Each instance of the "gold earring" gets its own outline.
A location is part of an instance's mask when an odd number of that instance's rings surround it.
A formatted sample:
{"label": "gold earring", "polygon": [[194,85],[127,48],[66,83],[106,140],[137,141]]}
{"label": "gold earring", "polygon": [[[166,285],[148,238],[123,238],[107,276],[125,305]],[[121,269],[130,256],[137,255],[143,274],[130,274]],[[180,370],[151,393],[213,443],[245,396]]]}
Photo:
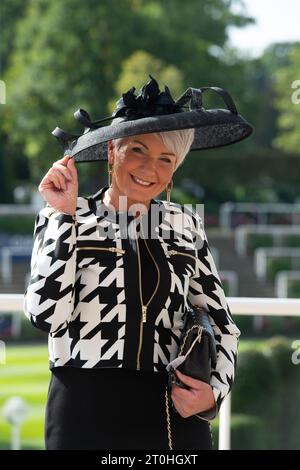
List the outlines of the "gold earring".
{"label": "gold earring", "polygon": [[108,160],[107,170],[108,172],[108,185],[110,188],[112,181],[112,175],[113,165],[112,163],[110,167],[110,164]]}
{"label": "gold earring", "polygon": [[167,204],[169,207],[170,203],[170,194],[173,187],[173,180],[171,180],[168,184],[166,189],[167,195]]}

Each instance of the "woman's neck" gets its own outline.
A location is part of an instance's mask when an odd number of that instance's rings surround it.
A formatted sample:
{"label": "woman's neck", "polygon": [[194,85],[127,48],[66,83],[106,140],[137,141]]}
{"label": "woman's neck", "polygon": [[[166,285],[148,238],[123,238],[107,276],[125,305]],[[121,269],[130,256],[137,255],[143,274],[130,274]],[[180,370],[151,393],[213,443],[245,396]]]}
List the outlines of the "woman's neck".
{"label": "woman's neck", "polygon": [[[137,217],[140,213],[144,213],[148,212],[150,205],[150,201],[142,202],[129,199],[126,195],[122,194],[111,185],[102,195],[102,202],[112,210],[119,212],[132,212],[137,213],[136,215]],[[135,208],[130,206],[134,206],[135,205],[139,206]]]}

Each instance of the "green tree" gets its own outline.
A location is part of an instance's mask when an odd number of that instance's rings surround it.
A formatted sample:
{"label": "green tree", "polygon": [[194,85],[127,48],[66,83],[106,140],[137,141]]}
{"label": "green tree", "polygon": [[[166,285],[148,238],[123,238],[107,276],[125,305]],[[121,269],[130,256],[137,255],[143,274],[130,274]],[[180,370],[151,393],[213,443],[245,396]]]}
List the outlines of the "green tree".
{"label": "green tree", "polygon": [[281,67],[275,72],[276,80],[275,85],[276,97],[274,101],[274,106],[278,113],[277,123],[279,132],[274,141],[274,146],[285,152],[300,154],[300,136],[299,132],[300,108],[300,43],[296,43],[291,49],[288,56],[289,60],[288,66]]}
{"label": "green tree", "polygon": [[131,86],[135,86],[137,94],[138,89],[144,85],[151,74],[160,84],[161,91],[166,83],[171,91],[174,99],[182,94],[183,90],[183,81],[182,72],[172,65],[165,64],[162,60],[157,59],[152,55],[143,51],[137,51],[122,62],[122,66],[120,75],[114,86],[116,93],[115,98],[109,103],[109,110],[111,114],[115,107],[116,102],[123,93],[131,88]]}
{"label": "green tree", "polygon": [[14,48],[14,42],[16,35],[16,30],[18,23],[23,16],[26,12],[26,9],[30,0],[1,0],[0,7],[0,29],[1,33],[0,50],[0,76],[2,77],[3,71],[7,68],[12,49]]}
{"label": "green tree", "polygon": [[[94,120],[107,115],[116,93],[116,80],[130,81],[125,60],[134,60],[136,51],[141,51],[154,57],[153,65],[159,64],[159,79],[174,80],[183,91],[189,86],[219,85],[232,90],[243,82],[243,72],[238,64],[228,64],[216,55],[216,49],[221,50],[227,40],[227,28],[232,25],[242,26],[251,20],[242,15],[230,13],[230,7],[233,2],[228,0],[191,0],[184,2],[177,0],[121,0],[89,0],[87,4],[77,0],[28,0],[24,15],[18,22],[9,65],[4,74],[10,98],[1,127],[7,136],[9,147],[20,146],[29,160],[33,181],[37,182],[52,162],[61,156],[57,142],[50,133],[57,125],[78,134],[84,130],[73,120],[73,112],[80,107],[86,109]],[[90,165],[83,165],[81,171],[82,177],[95,175]],[[149,69],[144,65],[139,76],[139,81],[144,71]]]}
{"label": "green tree", "polygon": [[[4,76],[4,71],[7,69],[13,48],[16,35],[16,31],[18,23],[25,13],[29,0],[1,0],[0,5],[0,79],[3,80]],[[2,129],[1,121],[3,125],[5,105],[0,105],[0,185],[1,189],[0,194],[0,203],[4,203],[13,202],[13,188],[15,184],[15,180],[20,176],[20,172],[23,168],[27,176],[26,170],[27,168],[25,156],[21,154],[18,155],[19,158],[13,158],[11,145],[9,145],[9,137],[6,132]],[[9,94],[6,99],[10,99]]]}

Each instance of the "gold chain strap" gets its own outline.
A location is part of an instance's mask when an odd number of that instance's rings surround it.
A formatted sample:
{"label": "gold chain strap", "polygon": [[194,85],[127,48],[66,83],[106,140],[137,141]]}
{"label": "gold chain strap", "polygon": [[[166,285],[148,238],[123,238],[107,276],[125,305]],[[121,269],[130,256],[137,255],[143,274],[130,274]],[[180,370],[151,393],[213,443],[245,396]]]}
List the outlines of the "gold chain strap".
{"label": "gold chain strap", "polygon": [[180,354],[184,353],[183,352],[184,347],[189,334],[193,329],[197,329],[198,331],[198,338],[197,338],[199,341],[200,342],[202,336],[203,328],[204,327],[197,325],[195,325],[191,327],[186,333],[180,349]]}
{"label": "gold chain strap", "polygon": [[[173,450],[172,435],[171,426],[170,411],[169,404],[168,387],[166,387],[165,397],[166,409],[167,428],[168,436],[168,440],[169,450]],[[194,329],[198,329],[198,335],[197,339],[200,342],[202,336],[203,328],[202,326],[193,325],[186,333],[180,349],[180,354],[182,354],[186,341],[187,338],[190,332]]]}
{"label": "gold chain strap", "polygon": [[172,436],[171,427],[170,413],[169,406],[168,387],[166,387],[165,397],[166,407],[167,425],[168,436],[168,440],[169,450],[173,450]]}

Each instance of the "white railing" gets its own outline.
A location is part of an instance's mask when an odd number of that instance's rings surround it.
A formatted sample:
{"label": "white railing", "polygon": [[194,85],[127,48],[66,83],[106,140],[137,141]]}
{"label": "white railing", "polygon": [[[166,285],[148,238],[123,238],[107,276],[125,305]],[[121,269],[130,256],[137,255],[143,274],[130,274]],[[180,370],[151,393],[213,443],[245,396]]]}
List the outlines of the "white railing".
{"label": "white railing", "polygon": [[286,258],[290,258],[291,262],[291,270],[299,269],[300,265],[300,248],[274,247],[272,248],[256,248],[254,252],[254,267],[255,273],[258,279],[266,281],[267,275],[267,258],[280,258],[284,257]]}
{"label": "white railing", "polygon": [[300,286],[300,270],[294,270],[292,271],[281,271],[276,275],[275,282],[275,292],[277,297],[282,298],[288,298],[289,296],[289,281],[298,281]]}
{"label": "white railing", "polygon": [[1,248],[0,249],[0,273],[3,283],[8,284],[12,283],[13,277],[13,256],[17,256],[26,257],[30,260],[32,253],[32,246],[25,247],[23,246],[6,246]]}
{"label": "white railing", "polygon": [[[227,297],[227,301],[232,314],[238,315],[294,316],[300,316],[300,299],[259,298],[245,297]],[[229,450],[231,446],[231,396],[229,394],[224,401],[220,409],[219,418],[219,441],[218,446],[219,450]],[[23,294],[0,294],[0,312],[22,312],[23,306]]]}
{"label": "white railing", "polygon": [[219,249],[214,246],[211,246],[211,253],[217,267],[218,265],[219,267],[219,257],[220,259],[219,253]]}
{"label": "white railing", "polygon": [[284,216],[290,216],[290,220],[289,224],[300,224],[300,203],[236,203],[229,201],[222,204],[219,211],[220,227],[223,228],[231,228],[232,218],[232,213],[244,215],[249,214],[257,217],[257,224],[261,225],[261,224],[265,225],[269,223],[269,214],[280,214]]}
{"label": "white railing", "polygon": [[13,216],[18,215],[23,216],[31,215],[36,216],[39,211],[45,206],[45,202],[41,196],[38,190],[31,190],[30,199],[30,204],[15,203],[11,204],[0,204],[0,215],[5,216]]}
{"label": "white railing", "polygon": [[17,215],[24,216],[33,216],[37,214],[38,209],[43,207],[43,205],[37,207],[33,205],[27,204],[0,204],[0,215],[3,216],[13,216]]}
{"label": "white railing", "polygon": [[290,226],[284,225],[258,225],[249,224],[237,226],[234,232],[234,237],[235,249],[238,255],[244,258],[247,254],[249,235],[270,235],[274,241],[274,246],[288,246],[284,240],[287,236],[294,235],[300,236],[300,225],[294,225]]}
{"label": "white railing", "polygon": [[[227,297],[228,304],[233,315],[244,315],[287,316],[300,316],[300,299],[288,299],[266,298],[251,298],[244,297],[239,298]],[[220,409],[219,418],[219,450],[230,450],[231,444],[231,434],[230,430],[231,426],[231,393],[225,399]]]}
{"label": "white railing", "polygon": [[219,270],[219,275],[222,282],[222,283],[227,282],[228,284],[228,291],[229,295],[234,297],[238,295],[239,283],[237,272],[228,270]]}

